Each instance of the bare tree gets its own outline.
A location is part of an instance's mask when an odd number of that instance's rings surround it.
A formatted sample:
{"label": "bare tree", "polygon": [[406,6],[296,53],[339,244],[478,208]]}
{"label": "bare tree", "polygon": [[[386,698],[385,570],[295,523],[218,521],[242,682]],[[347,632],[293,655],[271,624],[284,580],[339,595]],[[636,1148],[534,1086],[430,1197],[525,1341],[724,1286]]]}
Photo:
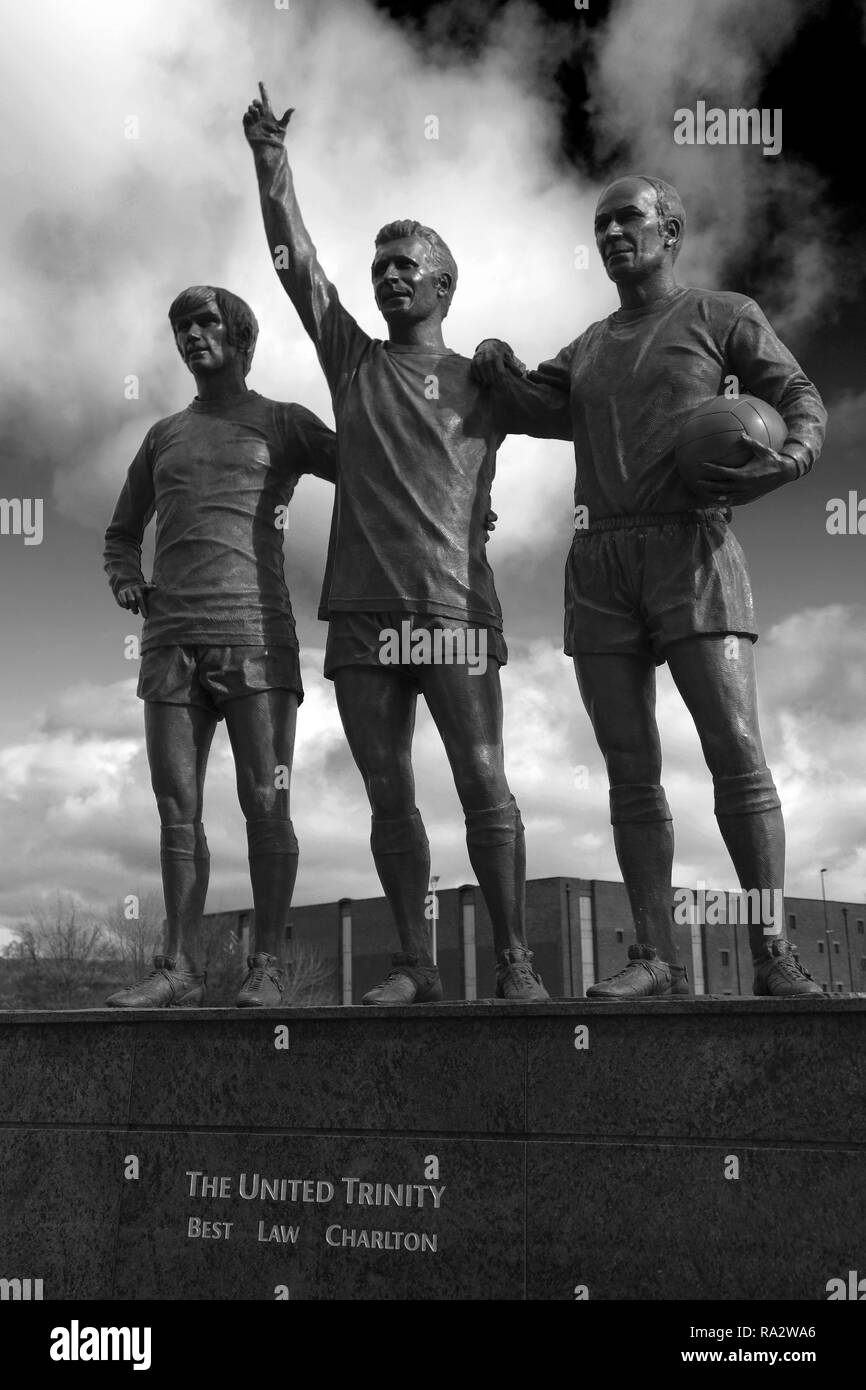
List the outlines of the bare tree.
{"label": "bare tree", "polygon": [[[212,914],[204,918],[198,934],[198,956],[201,966],[207,973],[207,988],[206,1003],[212,1006],[233,1006],[246,969],[243,936],[226,922],[226,914]],[[288,1007],[311,1006],[336,1003],[335,966],[311,946],[289,941],[282,1003]]]}
{"label": "bare tree", "polygon": [[[142,895],[129,895],[98,915],[68,895],[58,894],[52,903],[35,904],[27,919],[17,927],[18,939],[9,943],[0,953],[9,963],[0,976],[0,1006],[7,1008],[60,1008],[101,1006],[105,996],[121,985],[146,978],[154,955],[161,952],[164,927],[162,895],[152,891]],[[225,920],[234,914],[213,914],[203,918],[198,941],[200,966],[208,973],[207,1005],[233,1005],[246,967],[243,936]],[[283,1004],[294,1007],[312,1007],[336,1003],[336,964],[309,944],[288,941]]]}
{"label": "bare tree", "polygon": [[227,923],[227,914],[220,913],[207,915],[202,920],[197,935],[197,959],[207,975],[207,990],[204,1004],[214,1006],[231,1006],[234,1002],[245,968],[242,938]]}
{"label": "bare tree", "polygon": [[164,931],[164,908],[161,894],[153,890],[143,894],[132,894],[113,904],[104,915],[104,925],[108,939],[113,943],[115,953],[121,965],[124,983],[134,983],[148,975],[154,955],[161,953]]}
{"label": "bare tree", "polygon": [[37,1008],[87,1007],[95,1002],[94,996],[105,984],[107,964],[112,954],[112,946],[106,936],[102,925],[92,912],[69,895],[58,894],[52,903],[41,903],[33,907],[26,921],[18,927],[19,937],[15,955],[27,965],[19,974],[17,991],[22,1006]]}
{"label": "bare tree", "polygon": [[282,1001],[284,1005],[311,1007],[336,1003],[336,963],[322,955],[309,944],[289,941],[285,988]]}
{"label": "bare tree", "polygon": [[[10,960],[20,960],[28,958],[27,948],[23,940],[19,937],[8,942],[4,947],[0,948],[0,957]],[[12,930],[20,930],[17,928],[9,928]]]}

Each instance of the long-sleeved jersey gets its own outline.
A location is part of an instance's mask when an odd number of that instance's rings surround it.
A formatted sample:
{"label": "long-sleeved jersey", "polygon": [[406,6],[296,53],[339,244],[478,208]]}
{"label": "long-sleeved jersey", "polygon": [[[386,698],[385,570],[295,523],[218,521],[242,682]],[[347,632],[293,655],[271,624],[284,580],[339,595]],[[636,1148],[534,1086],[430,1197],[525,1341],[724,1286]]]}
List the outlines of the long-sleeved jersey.
{"label": "long-sleeved jersey", "polygon": [[822,445],[827,416],[819,394],[753,301],[736,293],[679,288],[667,298],[638,309],[620,309],[592,326],[529,376],[528,381],[556,387],[569,395],[576,460],[575,505],[588,507],[589,522],[618,515],[688,510],[696,502],[678,473],[673,451],[681,428],[700,404],[724,391],[729,377],[736,377],[738,394],[751,393],[775,406],[789,427],[783,451],[795,459],[801,476],[811,467]]}
{"label": "long-sleeved jersey", "polygon": [[250,390],[231,401],[210,403],[196,399],[184,410],[157,422],[148,432],[131,466],[105,538],[105,567],[114,593],[141,580],[141,541],[148,522],[156,513],[156,536],[153,581],[141,649],[167,645],[298,645],[284,567],[285,509],[302,474],[311,473],[333,482],[335,474],[335,439],[333,431],[303,406],[274,402]]}

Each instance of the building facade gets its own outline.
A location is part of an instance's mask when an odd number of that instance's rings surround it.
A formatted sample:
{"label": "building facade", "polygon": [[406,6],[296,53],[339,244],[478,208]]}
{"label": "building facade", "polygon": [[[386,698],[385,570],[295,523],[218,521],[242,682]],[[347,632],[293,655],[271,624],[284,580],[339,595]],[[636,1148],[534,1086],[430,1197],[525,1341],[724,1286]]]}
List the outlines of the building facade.
{"label": "building facade", "polygon": [[[632,919],[623,883],[553,876],[527,882],[527,931],[537,967],[553,997],[583,997],[588,986],[624,967],[627,947],[634,940]],[[334,1003],[356,1003],[387,974],[397,939],[385,898],[379,897],[293,907],[290,919],[290,937],[334,963]],[[675,889],[675,932],[681,961],[687,965],[695,995],[750,996],[753,974],[742,894],[716,894],[707,888],[704,898]],[[826,906],[819,900],[789,897],[785,901],[785,934],[796,948],[801,961],[828,994],[866,993],[866,905],[828,900]],[[428,907],[446,999],[469,1000],[493,996],[496,964],[490,922],[482,894],[476,884],[438,891]],[[219,914],[247,951],[252,927],[252,913],[248,911]]]}

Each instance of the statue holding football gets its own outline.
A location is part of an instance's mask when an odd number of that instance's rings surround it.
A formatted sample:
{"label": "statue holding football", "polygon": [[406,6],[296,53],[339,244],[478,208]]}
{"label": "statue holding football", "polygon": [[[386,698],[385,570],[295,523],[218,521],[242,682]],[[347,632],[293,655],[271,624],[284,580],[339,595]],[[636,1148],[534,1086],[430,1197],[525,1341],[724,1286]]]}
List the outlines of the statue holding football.
{"label": "statue holding football", "polygon": [[[781,805],[760,738],[754,648],[758,635],[746,558],[729,525],[732,510],[806,475],[820,453],[827,418],[820,396],[753,300],[741,294],[681,287],[673,270],[685,235],[686,213],[676,188],[658,177],[641,174],[619,178],[602,192],[595,212],[595,243],[621,306],[604,320],[591,325],[552,359],[528,374],[507,343],[487,339],[476,349],[475,372],[495,392],[521,381],[558,386],[569,398],[576,460],[575,531],[565,570],[565,653],[573,658],[579,689],[607,767],[614,841],[637,935],[624,969],[589,988],[587,995],[606,999],[667,998],[690,993],[685,967],[678,960],[672,913],[673,826],[661,776],[661,745],[655,713],[655,667],[665,662],[695,724],[714,786],[716,819],[742,888],[779,904],[784,882],[785,833]],[[748,919],[755,994],[796,999],[823,995],[783,934],[783,922],[759,912]]]}

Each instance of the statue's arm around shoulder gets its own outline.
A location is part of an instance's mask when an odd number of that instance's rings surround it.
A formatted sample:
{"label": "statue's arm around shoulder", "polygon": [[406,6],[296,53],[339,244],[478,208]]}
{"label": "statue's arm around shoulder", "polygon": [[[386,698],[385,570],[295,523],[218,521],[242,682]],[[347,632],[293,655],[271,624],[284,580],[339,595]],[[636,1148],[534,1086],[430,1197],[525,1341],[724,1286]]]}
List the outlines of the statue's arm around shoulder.
{"label": "statue's arm around shoulder", "polygon": [[299,474],[311,474],[331,483],[336,484],[337,448],[335,432],[310,410],[298,404],[284,406],[285,426],[290,445],[291,456]]}
{"label": "statue's arm around shoulder", "polygon": [[573,433],[570,405],[570,361],[571,345],[549,362],[543,363],[534,371],[529,373],[508,344],[496,339],[485,339],[476,349],[472,365],[473,378],[491,391],[496,419],[505,433],[519,433],[541,438],[552,438],[572,441]]}

